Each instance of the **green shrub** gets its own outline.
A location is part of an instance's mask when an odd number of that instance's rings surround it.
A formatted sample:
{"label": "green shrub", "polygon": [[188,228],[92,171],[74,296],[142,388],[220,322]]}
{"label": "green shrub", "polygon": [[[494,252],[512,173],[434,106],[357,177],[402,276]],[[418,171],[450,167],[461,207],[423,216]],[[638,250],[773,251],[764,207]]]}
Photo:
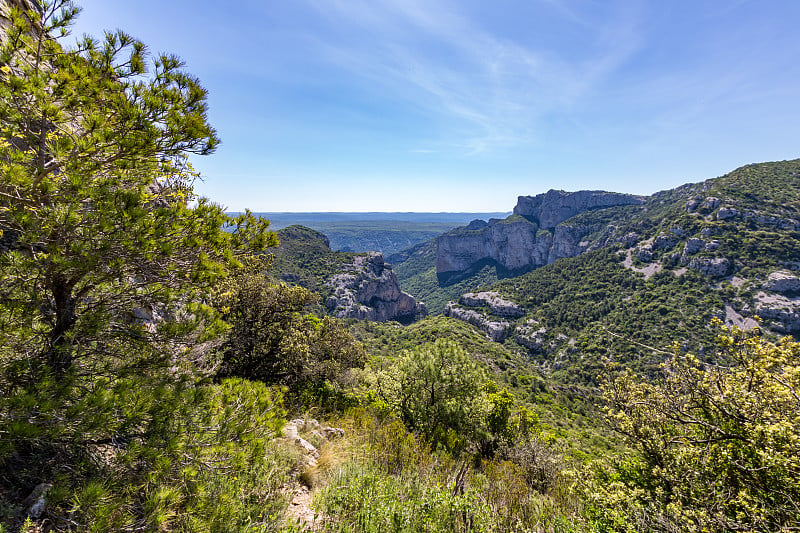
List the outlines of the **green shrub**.
{"label": "green shrub", "polygon": [[601,471],[589,494],[597,516],[612,529],[642,529],[665,531],[773,531],[793,529],[800,526],[800,408],[800,344],[786,339],[777,344],[733,328],[719,336],[719,360],[727,361],[729,366],[703,364],[696,357],[676,355],[665,364],[662,382],[645,382],[628,373],[609,383],[604,390],[610,422],[626,437],[637,453],[626,460],[620,460],[611,471]]}

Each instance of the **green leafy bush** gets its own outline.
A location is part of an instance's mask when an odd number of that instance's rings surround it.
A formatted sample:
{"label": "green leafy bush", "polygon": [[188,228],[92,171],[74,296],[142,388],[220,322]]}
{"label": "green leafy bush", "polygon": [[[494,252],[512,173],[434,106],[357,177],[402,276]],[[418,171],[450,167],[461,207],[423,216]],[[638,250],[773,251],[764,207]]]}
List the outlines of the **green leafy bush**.
{"label": "green leafy bush", "polygon": [[663,381],[657,383],[645,382],[628,373],[609,383],[604,390],[610,421],[638,452],[627,461],[620,461],[615,470],[601,475],[589,497],[595,499],[597,515],[617,529],[673,531],[777,531],[800,527],[800,396],[800,344],[786,338],[777,344],[734,328],[719,335],[720,359],[729,362],[728,366],[704,364],[691,355],[677,355],[664,365]]}
{"label": "green leafy bush", "polygon": [[329,317],[319,318],[307,311],[307,307],[319,299],[315,294],[302,287],[292,287],[282,283],[272,283],[260,272],[250,270],[226,280],[218,290],[217,303],[224,319],[231,328],[222,347],[222,364],[219,373],[224,376],[238,376],[261,380],[268,383],[279,383],[295,387],[310,386],[320,387],[325,380],[335,381],[343,379],[346,369],[364,366],[367,355],[360,343],[356,341],[339,320]]}

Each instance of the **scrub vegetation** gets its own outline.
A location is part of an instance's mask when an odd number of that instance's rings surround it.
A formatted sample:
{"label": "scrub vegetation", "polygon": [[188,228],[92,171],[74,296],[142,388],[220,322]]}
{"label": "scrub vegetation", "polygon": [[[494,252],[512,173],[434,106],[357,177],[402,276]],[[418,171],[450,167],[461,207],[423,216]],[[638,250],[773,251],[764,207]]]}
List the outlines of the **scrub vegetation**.
{"label": "scrub vegetation", "polygon": [[[494,285],[549,329],[573,339],[568,352],[535,355],[510,339],[496,344],[469,324],[435,315],[410,325],[344,321],[326,316],[319,304],[324,280],[340,253],[318,255],[319,244],[298,242],[275,254],[279,239],[265,221],[246,213],[230,219],[214,202],[195,196],[189,154],[211,154],[219,140],[206,118],[206,92],[174,56],[151,57],[142,43],[121,32],[63,44],[78,10],[65,0],[54,0],[38,11],[10,10],[0,53],[0,532],[87,531],[375,531],[787,531],[800,528],[800,343],[725,326],[713,316],[726,301],[753,297],[746,287],[712,286],[699,273],[640,275],[622,266],[618,248],[600,250]],[[794,257],[794,242],[783,232],[773,240],[743,221],[740,242],[727,235],[719,240],[751,275],[760,275]],[[795,209],[797,162],[747,168],[724,184],[746,201],[753,174],[764,177],[777,207]],[[668,201],[637,222],[642,233],[667,216],[684,216]],[[323,420],[327,433],[313,429],[312,418]]]}

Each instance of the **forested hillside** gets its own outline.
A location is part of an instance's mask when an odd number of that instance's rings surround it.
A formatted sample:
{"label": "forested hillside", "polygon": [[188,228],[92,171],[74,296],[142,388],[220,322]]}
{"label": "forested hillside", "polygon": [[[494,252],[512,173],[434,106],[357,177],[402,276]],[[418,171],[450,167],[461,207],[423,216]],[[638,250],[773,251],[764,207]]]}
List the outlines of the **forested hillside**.
{"label": "forested hillside", "polygon": [[[646,373],[654,371],[675,342],[681,349],[702,355],[713,351],[715,333],[707,327],[711,317],[718,317],[730,325],[753,327],[757,315],[761,329],[779,334],[793,333],[798,326],[796,293],[800,253],[800,231],[795,204],[800,195],[800,160],[746,166],[721,177],[655,194],[642,205],[595,210],[572,217],[563,223],[575,227],[603,226],[595,235],[607,235],[599,247],[571,258],[565,258],[521,276],[493,282],[497,275],[491,264],[453,286],[437,284],[435,240],[393,257],[400,280],[409,291],[434,303],[428,308],[442,312],[445,300],[457,302],[462,293],[479,289],[497,292],[521,306],[526,312],[515,320],[516,333],[509,335],[553,376],[568,382],[594,382],[606,363],[613,361]],[[486,312],[487,320],[502,320]]]}

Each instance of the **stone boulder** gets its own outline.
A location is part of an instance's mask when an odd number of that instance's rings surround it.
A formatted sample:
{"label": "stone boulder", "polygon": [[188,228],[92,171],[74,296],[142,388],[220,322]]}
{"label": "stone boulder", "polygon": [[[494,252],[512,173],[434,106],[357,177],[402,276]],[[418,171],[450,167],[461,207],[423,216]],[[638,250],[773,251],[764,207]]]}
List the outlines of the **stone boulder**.
{"label": "stone boulder", "polygon": [[800,292],[800,278],[792,272],[783,270],[774,272],[769,275],[767,281],[761,286],[768,291],[780,293],[793,293]]}

